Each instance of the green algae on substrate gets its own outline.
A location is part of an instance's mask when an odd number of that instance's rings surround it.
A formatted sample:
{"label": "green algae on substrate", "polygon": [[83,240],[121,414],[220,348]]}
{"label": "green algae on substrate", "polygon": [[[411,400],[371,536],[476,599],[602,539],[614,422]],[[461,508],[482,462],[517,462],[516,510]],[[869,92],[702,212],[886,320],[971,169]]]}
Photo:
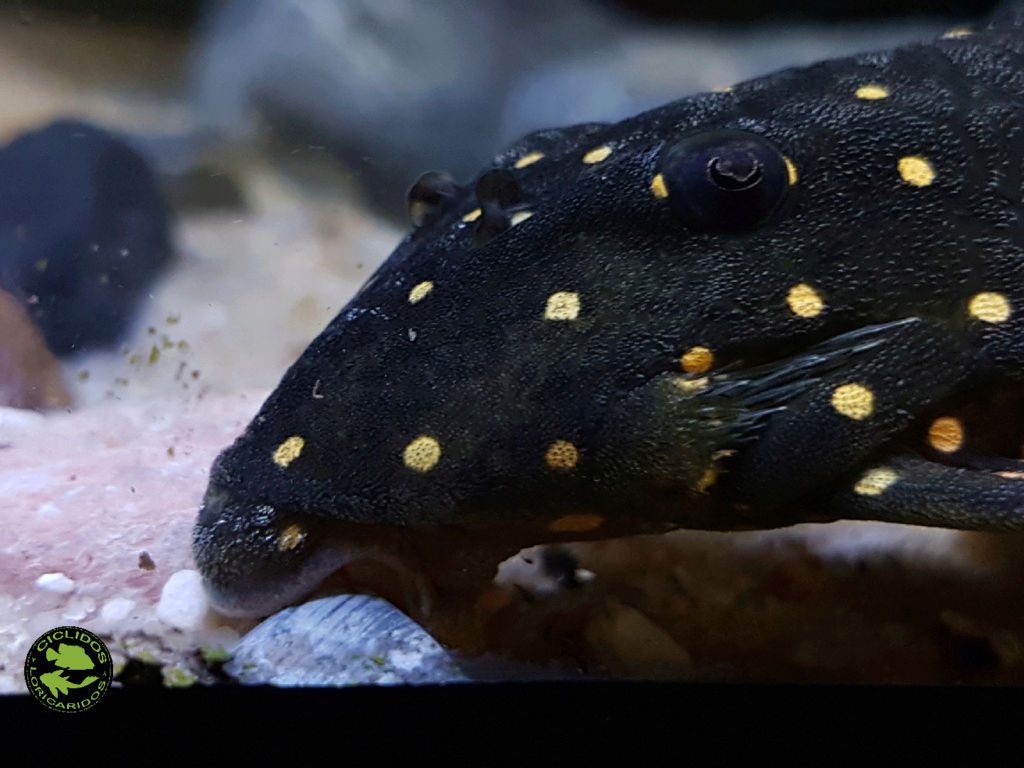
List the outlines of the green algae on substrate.
{"label": "green algae on substrate", "polygon": [[217,664],[225,662],[232,658],[232,654],[222,645],[201,645],[200,652],[203,659],[207,664]]}
{"label": "green algae on substrate", "polygon": [[197,678],[178,666],[169,665],[162,668],[163,683],[164,687],[171,688],[185,688],[190,687],[197,682]]}

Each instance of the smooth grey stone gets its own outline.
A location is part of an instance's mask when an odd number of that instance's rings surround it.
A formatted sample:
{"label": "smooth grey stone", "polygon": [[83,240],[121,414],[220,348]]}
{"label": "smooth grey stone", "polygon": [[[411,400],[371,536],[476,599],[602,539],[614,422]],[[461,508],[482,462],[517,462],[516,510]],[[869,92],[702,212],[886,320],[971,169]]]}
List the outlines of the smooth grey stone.
{"label": "smooth grey stone", "polygon": [[365,595],[341,595],[320,599],[282,610],[267,619],[243,637],[233,650],[233,658],[223,667],[227,673],[244,684],[266,684],[285,687],[341,686],[375,684],[430,684],[460,682],[468,680],[445,649],[422,628],[385,600]]}

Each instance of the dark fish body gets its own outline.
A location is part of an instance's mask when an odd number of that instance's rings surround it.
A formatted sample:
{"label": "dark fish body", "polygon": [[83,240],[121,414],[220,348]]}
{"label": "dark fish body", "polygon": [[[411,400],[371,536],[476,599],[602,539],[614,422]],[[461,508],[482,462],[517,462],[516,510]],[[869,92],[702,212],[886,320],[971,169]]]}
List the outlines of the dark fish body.
{"label": "dark fish body", "polygon": [[734,529],[853,518],[986,530],[1024,530],[1024,35],[1024,12],[1017,5],[988,28],[927,43],[785,71],[722,91],[687,98],[613,125],[585,125],[530,134],[508,150],[470,186],[461,187],[442,174],[426,174],[409,194],[415,229],[291,368],[248,428],[216,461],[195,531],[194,553],[216,607],[230,613],[265,614],[306,594],[329,573],[360,558],[432,557],[457,574],[478,566],[491,574],[498,559],[530,543],[662,531],[679,527]]}

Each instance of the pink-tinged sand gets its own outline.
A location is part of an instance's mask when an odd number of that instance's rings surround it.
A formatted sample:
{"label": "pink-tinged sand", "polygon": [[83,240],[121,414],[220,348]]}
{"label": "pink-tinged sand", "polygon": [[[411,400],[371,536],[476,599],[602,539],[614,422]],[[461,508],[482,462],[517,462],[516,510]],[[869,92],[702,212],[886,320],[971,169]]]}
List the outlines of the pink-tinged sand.
{"label": "pink-tinged sand", "polygon": [[74,413],[56,412],[44,415],[29,411],[0,408],[0,685],[0,691],[22,690],[21,667],[29,643],[46,629],[66,623],[93,629],[112,639],[116,657],[118,644],[144,645],[155,661],[184,644],[198,647],[210,639],[230,642],[234,629],[217,631],[224,622],[212,614],[196,619],[196,613],[167,602],[157,611],[162,589],[175,572],[192,569],[190,534],[212,460],[245,426],[266,395],[265,391],[209,396],[169,409],[161,402],[103,404]]}

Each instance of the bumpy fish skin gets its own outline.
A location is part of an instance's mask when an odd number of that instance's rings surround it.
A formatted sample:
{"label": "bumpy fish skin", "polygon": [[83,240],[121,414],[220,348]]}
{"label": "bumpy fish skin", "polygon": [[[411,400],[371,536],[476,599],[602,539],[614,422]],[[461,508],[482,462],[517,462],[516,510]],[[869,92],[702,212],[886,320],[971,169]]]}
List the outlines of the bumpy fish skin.
{"label": "bumpy fish skin", "polygon": [[230,613],[266,613],[303,595],[356,552],[400,552],[404,538],[472,530],[493,544],[479,558],[534,543],[696,527],[722,529],[778,526],[846,517],[990,530],[1024,529],[1024,211],[1024,13],[1017,4],[989,27],[923,44],[787,70],[722,91],[686,98],[613,125],[585,125],[533,133],[507,150],[467,188],[438,173],[424,176],[410,194],[415,230],[294,364],[244,433],[216,460],[195,530],[194,553],[216,606]]}

